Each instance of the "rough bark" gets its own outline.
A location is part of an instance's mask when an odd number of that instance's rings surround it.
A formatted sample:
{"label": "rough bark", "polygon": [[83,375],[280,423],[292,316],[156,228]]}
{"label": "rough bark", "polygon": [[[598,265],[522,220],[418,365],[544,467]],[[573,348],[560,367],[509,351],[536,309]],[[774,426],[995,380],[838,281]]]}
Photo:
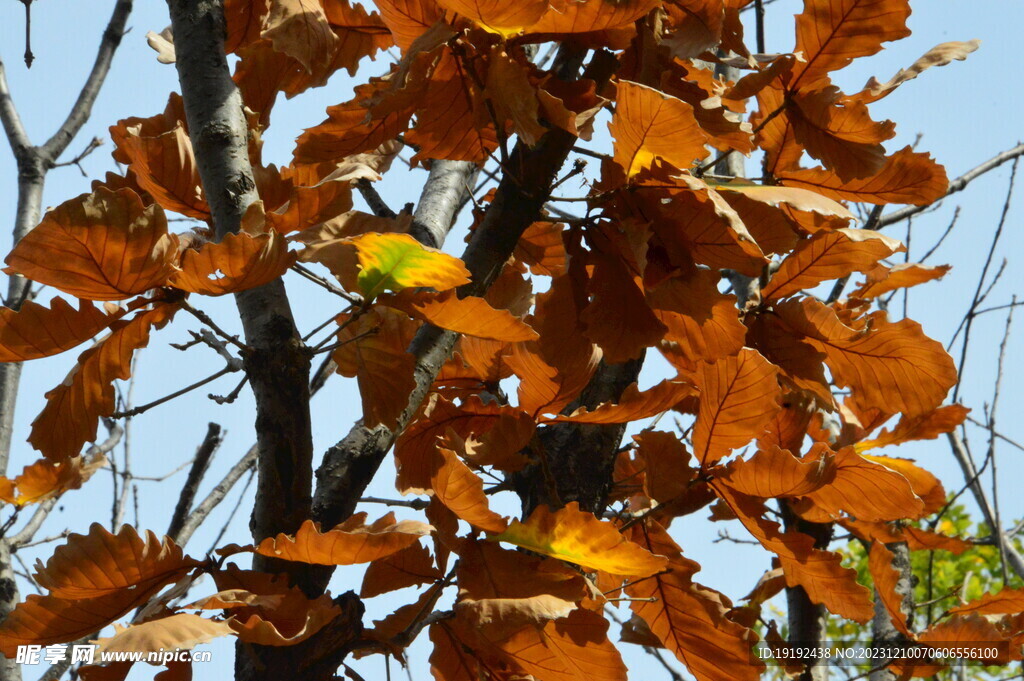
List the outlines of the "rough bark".
{"label": "rough bark", "polygon": [[[887,549],[893,554],[891,566],[899,572],[896,588],[896,592],[902,596],[901,607],[904,616],[909,618],[914,610],[913,583],[909,550],[905,541],[886,544]],[[894,625],[888,612],[876,590],[874,598],[874,614],[871,625],[873,647],[884,647],[904,642],[906,638]],[[895,681],[898,677],[895,673],[887,669],[876,669],[869,674],[869,681]]]}
{"label": "rough bark", "polygon": [[[820,647],[826,631],[826,610],[824,606],[811,601],[803,587],[786,587],[787,610],[789,630],[788,642],[801,647]],[[825,549],[831,541],[833,528],[831,524],[812,523],[799,518],[790,509],[784,500],[781,505],[785,529],[798,531],[810,535],[814,540],[814,548]],[[827,660],[819,658],[807,664],[797,679],[801,681],[825,681],[828,673]]]}
{"label": "rough bark", "polygon": [[[543,453],[533,452],[533,459],[543,456],[555,488],[551,490],[541,463],[532,464],[512,477],[513,487],[520,498],[524,517],[529,515],[538,505],[545,504],[553,508],[575,501],[579,503],[580,508],[599,515],[605,510],[608,494],[612,486],[615,461],[625,429],[625,424],[599,425],[565,423],[544,427],[539,434],[539,440]],[[617,400],[627,386],[637,381],[643,362],[642,357],[619,364],[601,364],[579,398],[562,411],[566,415],[581,407],[592,409],[604,402]]]}
{"label": "rough bark", "polygon": [[[255,541],[282,532],[294,533],[309,514],[311,491],[312,443],[309,404],[310,355],[297,332],[282,280],[235,294],[248,350],[242,358],[257,404],[258,483],[251,529]],[[248,133],[240,94],[231,78],[224,50],[225,25],[222,3],[212,0],[172,0],[168,1],[178,56],[176,61],[188,125],[206,200],[210,206],[217,239],[239,231],[244,213],[258,198],[252,167],[248,155]],[[255,568],[288,573],[294,583],[305,587],[305,566],[257,556],[254,561]]]}

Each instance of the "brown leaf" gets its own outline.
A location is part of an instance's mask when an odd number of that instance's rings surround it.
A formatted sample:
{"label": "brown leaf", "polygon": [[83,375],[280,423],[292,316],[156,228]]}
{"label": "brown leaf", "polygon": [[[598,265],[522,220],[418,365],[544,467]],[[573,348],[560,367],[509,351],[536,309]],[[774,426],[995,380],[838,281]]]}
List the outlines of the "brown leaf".
{"label": "brown leaf", "polygon": [[815,549],[813,537],[799,532],[781,532],[778,524],[764,518],[766,508],[761,501],[739,493],[721,483],[711,482],[714,489],[746,528],[764,547],[778,556],[785,574],[787,586],[802,586],[812,602],[823,604],[829,611],[849,619],[864,623],[871,619],[873,612],[869,591],[856,582],[856,571],[841,566],[841,557],[833,552]]}
{"label": "brown leaf", "polygon": [[554,3],[541,19],[530,27],[530,33],[543,34],[567,34],[597,32],[628,26],[638,19],[646,15],[659,4],[656,0],[623,0],[612,5],[602,0],[583,0],[578,2]]}
{"label": "brown leaf", "polygon": [[708,139],[697,123],[691,106],[683,101],[641,84],[618,80],[615,114],[608,128],[615,140],[615,162],[631,177],[650,165],[659,156],[678,168],[688,168],[694,161],[705,158],[708,153],[705,145]]}
{"label": "brown leaf", "polygon": [[371,562],[364,575],[360,594],[361,598],[369,598],[403,588],[432,582],[443,578],[443,574],[434,564],[428,549],[421,544],[417,543],[402,550]]}
{"label": "brown leaf", "polygon": [[956,371],[952,360],[940,344],[924,335],[919,324],[907,319],[892,324],[877,316],[873,317],[871,326],[860,333],[843,324],[832,309],[812,299],[805,298],[776,305],[776,310],[788,326],[806,337],[808,343],[824,352],[835,383],[839,387],[854,387],[862,405],[889,411],[898,410],[909,416],[919,416],[936,408],[956,381]]}
{"label": "brown leaf", "polygon": [[12,487],[9,494],[5,495],[8,502],[18,505],[37,503],[62,495],[66,491],[78,489],[99,469],[105,467],[107,463],[106,457],[100,453],[86,460],[83,455],[56,462],[43,458],[25,467],[20,474],[11,481]]}
{"label": "brown leaf", "polygon": [[807,170],[786,170],[776,173],[778,181],[785,186],[805,188],[836,200],[844,200],[881,205],[896,203],[927,205],[947,194],[948,182],[944,168],[931,159],[928,154],[914,153],[910,147],[906,147],[887,158],[885,164],[872,176],[845,181],[833,172],[818,168]]}
{"label": "brown leaf", "polygon": [[461,461],[452,450],[444,447],[438,447],[437,452],[442,464],[431,475],[431,486],[438,500],[459,517],[475,527],[490,533],[501,533],[508,527],[506,519],[490,509],[483,488],[483,480]]}
{"label": "brown leaf", "polygon": [[417,542],[420,537],[429,534],[433,528],[429,525],[414,521],[395,522],[393,515],[388,515],[369,526],[363,524],[366,514],[356,514],[342,525],[322,533],[311,520],[306,520],[293,537],[282,533],[273,538],[264,539],[255,549],[256,553],[285,560],[322,565],[349,565],[370,562],[395,553]]}
{"label": "brown leaf", "polygon": [[108,315],[87,301],[81,300],[77,311],[63,298],[53,297],[48,308],[28,300],[16,311],[6,307],[0,308],[0,362],[17,362],[51,356],[68,350],[90,339],[117,319],[119,314]]}
{"label": "brown leaf", "polygon": [[930,281],[941,278],[952,268],[948,265],[934,266],[927,266],[909,263],[905,263],[889,267],[881,265],[867,272],[866,280],[849,296],[864,299],[873,299],[883,294],[894,290],[912,287]]}
{"label": "brown leaf", "polygon": [[316,0],[270,0],[270,11],[265,21],[261,37],[271,41],[275,49],[295,59],[309,72],[314,73],[325,69],[338,41],[329,24],[322,3]]}
{"label": "brown leaf", "polygon": [[136,652],[147,653],[152,651],[173,650],[188,650],[217,638],[235,634],[230,625],[223,621],[217,621],[186,613],[178,613],[168,616],[124,627],[115,626],[115,635],[95,640],[100,652]]}
{"label": "brown leaf", "polygon": [[400,313],[377,306],[338,331],[339,342],[345,342],[332,355],[342,375],[358,378],[365,422],[368,428],[380,424],[394,428],[398,418],[407,405],[409,395],[415,387],[414,373],[416,358],[406,351],[415,329],[413,323]]}
{"label": "brown leaf", "polygon": [[5,261],[14,271],[35,281],[87,300],[119,300],[143,293],[164,283],[173,270],[177,249],[177,238],[167,233],[167,223],[162,209],[155,205],[144,207],[139,197],[129,189],[114,191],[99,187],[93,194],[84,194],[62,204],[45,215],[42,222],[21,239]]}
{"label": "brown leaf", "polygon": [[853,96],[866,103],[871,103],[885,97],[904,83],[914,79],[924,71],[934,66],[944,66],[955,60],[964,60],[971,53],[980,48],[981,41],[977,39],[965,42],[955,41],[942,43],[932,48],[916,61],[907,69],[900,69],[887,83],[879,83],[874,77],[870,78],[863,91]]}
{"label": "brown leaf", "polygon": [[398,47],[405,53],[416,39],[443,17],[443,10],[437,3],[430,0],[379,0],[376,4],[381,13],[382,20],[391,32]]}
{"label": "brown leaf", "polygon": [[384,296],[378,299],[380,304],[403,311],[413,317],[468,336],[507,342],[529,341],[538,338],[537,333],[527,324],[505,310],[493,308],[485,299],[473,296],[459,297],[454,290],[439,293],[407,290],[392,296]]}
{"label": "brown leaf", "polygon": [[585,326],[585,335],[602,349],[605,361],[611,364],[619,364],[640,357],[647,347],[657,344],[666,333],[666,327],[649,307],[636,275],[630,271],[622,259],[615,255],[594,253],[595,262],[588,285],[592,298],[590,302],[580,313],[580,320]]}
{"label": "brown leaf", "polygon": [[510,36],[520,32],[538,21],[549,8],[548,0],[528,0],[523,2],[509,3],[502,0],[436,0],[439,6],[468,18],[490,31],[505,36]]}
{"label": "brown leaf", "polygon": [[544,420],[550,422],[567,422],[601,424],[624,423],[652,417],[670,410],[684,400],[695,395],[697,391],[692,384],[676,380],[664,380],[646,391],[640,392],[636,383],[630,385],[625,388],[617,403],[603,403],[591,410],[582,407],[567,415],[561,415]]}
{"label": "brown leaf", "polygon": [[216,296],[251,289],[279,278],[295,262],[295,253],[288,251],[286,239],[275,232],[253,235],[243,232],[236,234],[228,234],[218,243],[206,243],[197,251],[188,248],[181,257],[180,270],[172,275],[170,283],[177,288],[204,295]]}
{"label": "brown leaf", "polygon": [[130,377],[132,356],[136,350],[147,346],[151,329],[164,327],[171,319],[177,307],[158,302],[153,309],[137,313],[131,320],[120,320],[111,325],[111,333],[80,355],[76,365],[64,381],[45,395],[47,404],[33,422],[29,442],[47,458],[59,461],[78,455],[83,445],[96,439],[99,418],[113,415],[117,411],[113,381],[126,380]]}
{"label": "brown leaf", "polygon": [[701,363],[694,375],[694,382],[701,391],[699,411],[693,432],[694,456],[703,465],[709,465],[728,455],[735,449],[742,446],[758,435],[778,409],[781,395],[777,380],[778,369],[755,350],[744,348],[735,356],[724,358],[712,364]]}
{"label": "brown leaf", "polygon": [[743,348],[746,329],[736,315],[736,296],[719,293],[717,286],[720,277],[715,271],[694,269],[688,275],[670,277],[647,291],[647,300],[657,318],[668,328],[660,350],[678,371],[692,371],[700,360],[712,362],[737,353]]}
{"label": "brown leaf", "polygon": [[820,451],[817,460],[812,459],[800,460],[788,451],[777,447],[759,450],[751,459],[733,461],[723,470],[715,472],[714,476],[737,491],[753,497],[764,498],[803,496],[812,492],[834,479],[836,472],[834,457],[829,452]]}
{"label": "brown leaf", "polygon": [[611,523],[600,521],[590,513],[580,510],[577,502],[571,502],[563,508],[553,512],[545,505],[539,506],[524,523],[514,519],[507,531],[491,539],[509,543],[594,570],[601,570],[612,574],[644,577],[655,573],[666,567],[665,559],[650,553],[621,535]]}
{"label": "brown leaf", "polygon": [[690,457],[685,446],[678,436],[670,432],[646,430],[632,437],[637,445],[636,451],[638,460],[645,474],[643,478],[644,490],[650,498],[664,504],[684,495],[689,488],[694,472],[689,463]]}
{"label": "brown leaf", "polygon": [[129,170],[133,172],[140,187],[147,192],[165,209],[201,220],[210,220],[210,209],[203,195],[199,173],[191,142],[181,120],[168,130],[146,135],[142,124],[125,128],[123,140],[118,142],[118,150],[129,160]]}
{"label": "brown leaf", "polygon": [[883,42],[898,40],[910,35],[906,22],[910,9],[908,0],[840,0],[836,2],[807,4],[803,13],[796,16],[797,34],[795,52],[802,52],[805,61],[794,66],[789,86],[793,89],[807,89],[828,79],[829,72],[843,68],[856,58],[875,54],[881,50]]}
{"label": "brown leaf", "polygon": [[799,243],[794,252],[784,259],[761,293],[764,300],[783,298],[805,289],[813,288],[823,281],[843,278],[856,271],[865,272],[873,268],[879,260],[906,249],[899,241],[874,231],[855,229],[842,229],[833,231],[822,231]]}

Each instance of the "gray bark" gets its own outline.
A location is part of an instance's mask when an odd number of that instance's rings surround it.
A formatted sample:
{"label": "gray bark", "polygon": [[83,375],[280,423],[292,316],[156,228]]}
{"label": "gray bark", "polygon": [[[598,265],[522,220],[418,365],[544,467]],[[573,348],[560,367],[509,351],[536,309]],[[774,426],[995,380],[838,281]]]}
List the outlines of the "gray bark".
{"label": "gray bark", "polygon": [[[885,545],[894,554],[891,566],[899,572],[900,576],[897,582],[896,592],[902,596],[901,611],[909,622],[914,610],[913,587],[913,577],[911,569],[910,553],[906,542],[896,542]],[[875,590],[874,615],[872,619],[872,646],[882,647],[903,642],[907,639],[894,625],[886,607]],[[899,676],[887,669],[879,669],[869,673],[869,681],[895,681]]]}

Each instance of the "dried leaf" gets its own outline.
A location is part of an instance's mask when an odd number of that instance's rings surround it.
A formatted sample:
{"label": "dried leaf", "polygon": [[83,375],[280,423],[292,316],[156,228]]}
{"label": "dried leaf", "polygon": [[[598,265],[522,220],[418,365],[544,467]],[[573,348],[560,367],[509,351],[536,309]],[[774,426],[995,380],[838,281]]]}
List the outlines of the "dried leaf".
{"label": "dried leaf", "polygon": [[417,542],[420,537],[429,534],[433,528],[429,525],[414,521],[402,521],[395,523],[393,516],[386,516],[369,527],[361,523],[366,514],[356,516],[337,528],[322,533],[311,520],[306,520],[293,537],[282,533],[273,538],[264,539],[254,550],[259,554],[299,562],[323,565],[349,565],[370,562],[395,553]]}

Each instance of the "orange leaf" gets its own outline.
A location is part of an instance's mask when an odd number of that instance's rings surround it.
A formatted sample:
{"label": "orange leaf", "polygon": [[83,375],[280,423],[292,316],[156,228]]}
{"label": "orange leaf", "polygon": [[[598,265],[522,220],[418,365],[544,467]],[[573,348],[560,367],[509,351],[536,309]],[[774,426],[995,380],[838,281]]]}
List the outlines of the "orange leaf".
{"label": "orange leaf", "polygon": [[906,147],[887,158],[886,162],[877,173],[869,177],[845,181],[833,172],[818,168],[807,170],[785,170],[776,174],[781,185],[808,189],[833,199],[860,202],[881,205],[892,203],[927,205],[944,196],[948,188],[948,182],[944,168],[931,159],[928,154],[914,153],[910,147]]}
{"label": "orange leaf", "polygon": [[999,592],[988,592],[978,599],[952,608],[949,612],[953,614],[973,613],[981,615],[997,615],[1016,614],[1024,611],[1024,590],[1007,588],[1003,587]]}
{"label": "orange leaf", "polygon": [[147,192],[165,209],[201,220],[210,220],[210,209],[203,195],[199,173],[191,142],[182,121],[177,121],[173,127],[146,135],[144,126],[138,125],[125,128],[123,139],[118,142],[118,149],[129,161],[129,170],[134,173],[140,187]]}
{"label": "orange leaf", "polygon": [[955,60],[963,60],[980,46],[981,41],[976,39],[967,42],[953,41],[940,44],[932,48],[916,61],[908,69],[901,69],[886,83],[879,83],[873,76],[867,83],[864,90],[853,97],[867,103],[871,103],[885,97],[905,82],[914,79],[924,71],[934,66],[944,66]]}
{"label": "orange leaf", "polygon": [[760,291],[764,300],[783,298],[805,289],[813,288],[824,281],[843,278],[855,271],[869,271],[880,260],[907,249],[897,240],[874,231],[855,229],[840,229],[833,231],[822,231],[799,243],[794,252],[784,259],[765,287]]}
{"label": "orange leaf", "polygon": [[264,22],[264,27],[260,37],[271,41],[275,50],[286,54],[299,62],[307,72],[315,72],[325,70],[339,40],[329,26],[322,2],[307,2],[303,0],[271,0],[270,11]]}
{"label": "orange leaf", "polygon": [[670,410],[684,400],[695,395],[696,391],[693,385],[676,380],[664,380],[648,390],[640,392],[635,382],[625,388],[617,403],[604,403],[591,410],[581,407],[571,414],[545,419],[546,422],[565,422],[603,424],[624,423],[652,417]]}
{"label": "orange leaf", "polygon": [[443,11],[434,0],[377,0],[376,4],[381,13],[382,20],[391,32],[396,43],[403,53],[409,48],[416,39],[443,17]]}
{"label": "orange leaf", "polygon": [[114,322],[111,333],[79,356],[77,364],[65,380],[46,394],[47,404],[33,422],[29,442],[49,460],[62,460],[77,455],[84,444],[95,440],[99,418],[115,414],[116,406],[113,382],[118,379],[127,380],[130,376],[132,355],[138,349],[147,347],[151,328],[161,328],[169,322],[177,308],[171,305],[157,303],[153,309],[136,314],[131,320]]}
{"label": "orange leaf", "polygon": [[652,575],[665,567],[666,559],[652,554],[624,538],[612,524],[599,520],[590,513],[580,510],[577,502],[572,502],[563,508],[553,512],[545,505],[538,506],[524,523],[514,519],[507,531],[491,539],[503,541],[593,570],[599,570],[618,575],[642,577]]}
{"label": "orange leaf", "polygon": [[99,597],[71,600],[51,596],[29,595],[25,601],[18,604],[0,625],[0,652],[10,659],[15,659],[18,645],[38,645],[45,646],[58,643],[67,643],[94,634],[136,607],[144,603],[155,593],[154,589],[149,591],[133,590],[121,590]]}
{"label": "orange leaf", "polygon": [[840,0],[828,2],[812,1],[806,3],[804,12],[796,16],[797,38],[795,52],[803,52],[805,61],[794,66],[790,88],[807,89],[827,79],[829,72],[843,68],[856,58],[875,54],[882,49],[882,43],[901,39],[911,34],[905,23],[911,11],[908,0]]}
{"label": "orange leaf", "polygon": [[736,356],[724,358],[712,364],[701,363],[694,375],[694,382],[701,391],[699,411],[693,432],[694,455],[702,465],[712,464],[756,437],[780,407],[779,402],[781,395],[777,380],[778,369],[755,350],[744,348]]}
{"label": "orange leaf", "polygon": [[439,6],[468,18],[490,31],[505,36],[510,36],[520,32],[538,21],[549,8],[548,0],[529,0],[522,2],[510,3],[504,0],[436,0]]}
{"label": "orange leaf", "polygon": [[[539,120],[541,107],[536,86],[529,78],[531,65],[511,57],[501,45],[493,47],[489,55],[485,89],[485,94],[494,107],[497,120],[502,123],[507,120],[512,122],[516,134],[529,146],[533,147],[548,130]],[[512,5],[498,0],[498,4],[518,9],[523,6],[518,3]],[[535,3],[546,9],[548,4],[546,0]]]}
{"label": "orange leaf", "polygon": [[685,665],[698,681],[719,681],[729,679],[753,681],[760,678],[764,666],[753,658],[751,650],[757,638],[755,632],[727,618],[728,608],[723,604],[721,595],[692,582],[688,571],[676,568],[669,572],[626,586],[626,593],[636,600],[631,603],[632,611],[645,621],[658,640]]}
{"label": "orange leaf", "polygon": [[443,462],[431,475],[431,486],[438,500],[459,517],[475,527],[490,533],[501,533],[508,527],[506,519],[490,509],[483,488],[483,481],[448,448],[439,447],[436,452]]}
{"label": "orange leaf", "polygon": [[737,491],[750,496],[764,498],[801,496],[810,493],[831,481],[835,477],[836,469],[834,457],[822,450],[817,460],[799,459],[786,450],[776,447],[759,450],[751,459],[732,461],[723,471],[715,472],[714,477]]}
{"label": "orange leaf", "polygon": [[885,429],[875,438],[859,442],[854,445],[858,453],[881,447],[894,446],[910,441],[934,439],[941,435],[952,431],[962,424],[970,410],[962,405],[955,404],[943,406],[916,417],[902,417],[893,430]]}
{"label": "orange leaf", "polygon": [[[832,480],[804,496],[833,517],[838,517],[842,510],[860,520],[873,521],[890,521],[900,519],[917,519],[925,514],[925,506],[905,477],[897,471],[869,460],[855,452],[852,447],[846,447],[835,453],[835,474]],[[811,453],[828,448],[820,443]]]}
{"label": "orange leaf", "polygon": [[379,303],[405,312],[415,318],[432,323],[436,326],[470,336],[506,342],[530,341],[538,337],[537,333],[527,324],[505,310],[495,308],[482,298],[471,296],[459,298],[453,290],[439,293],[407,290],[393,296],[385,296],[378,299]]}
{"label": "orange leaf", "polygon": [[916,264],[901,264],[890,267],[881,265],[867,272],[866,281],[849,296],[864,299],[873,299],[883,294],[894,290],[912,287],[930,281],[941,278],[952,268],[948,265],[934,266],[928,266]]}
{"label": "orange leaf", "polygon": [[236,234],[228,234],[218,243],[206,243],[197,251],[187,248],[181,258],[181,270],[172,275],[170,282],[173,286],[188,291],[205,295],[217,296],[257,287],[279,278],[295,262],[295,254],[288,251],[286,239],[275,232],[253,235],[243,232]]}
{"label": "orange leaf", "polygon": [[443,574],[434,564],[428,549],[421,544],[416,543],[402,550],[371,562],[365,572],[360,593],[361,598],[369,598],[395,590],[436,581],[443,578]]}
{"label": "orange leaf", "polygon": [[66,491],[78,489],[99,469],[106,466],[107,460],[103,454],[98,454],[87,460],[81,456],[73,457],[62,461],[54,462],[44,458],[26,466],[18,476],[11,482],[16,490],[12,490],[7,501],[20,506],[33,503],[38,503],[61,495]]}
{"label": "orange leaf", "polygon": [[255,549],[256,553],[285,560],[322,565],[349,565],[370,562],[395,553],[417,542],[420,537],[429,534],[433,528],[429,525],[415,521],[401,521],[395,524],[393,516],[389,515],[369,526],[364,525],[365,514],[358,514],[343,524],[331,530],[320,532],[312,520],[306,520],[293,537],[282,533],[273,538],[264,539]]}
{"label": "orange leaf", "polygon": [[[690,457],[683,443],[676,434],[662,431],[646,430],[632,437],[637,444],[636,455],[644,473],[643,480],[644,490],[650,498],[664,504],[683,496],[689,488],[694,472],[689,465]],[[639,481],[633,480],[634,485]]]}
{"label": "orange leaf", "polygon": [[776,305],[776,310],[788,326],[805,335],[808,343],[823,352],[837,387],[853,387],[864,407],[875,407],[888,412],[899,411],[908,416],[919,416],[936,408],[956,381],[956,372],[952,359],[939,343],[925,336],[919,324],[908,319],[891,324],[879,316],[873,317],[871,326],[860,333],[843,324],[832,309],[813,299],[805,298]]}
{"label": "orange leaf", "polygon": [[837,553],[815,549],[813,537],[799,532],[780,532],[779,525],[764,518],[766,508],[761,501],[735,491],[721,483],[711,482],[713,488],[745,527],[764,547],[778,556],[789,586],[801,585],[812,602],[822,604],[832,613],[863,623],[871,619],[873,612],[869,591],[856,582],[856,570],[841,567],[841,558]]}
{"label": "orange leaf", "polygon": [[429,625],[429,638],[433,645],[429,659],[431,671],[435,679],[444,679],[444,681],[477,681],[484,677],[484,668],[476,654],[458,636],[448,622],[443,621]]}
{"label": "orange leaf", "polygon": [[[242,641],[261,645],[280,646],[294,645],[312,636],[337,617],[346,614],[342,608],[334,604],[328,593],[311,600],[299,588],[289,586],[285,576],[239,569],[236,565],[229,564],[225,570],[213,572],[213,577],[218,589],[235,593],[237,598],[247,604],[241,607],[231,603],[229,624]],[[349,612],[349,616],[357,622],[362,615]],[[245,592],[258,596],[253,598]]]}
{"label": "orange leaf", "polygon": [[657,344],[665,334],[666,328],[650,308],[636,278],[618,256],[603,254],[592,254],[596,262],[591,274],[588,287],[592,295],[591,302],[580,312],[580,320],[585,326],[585,335],[602,349],[606,363],[619,364],[640,357],[646,348]]}
{"label": "orange leaf", "polygon": [[691,105],[647,86],[627,81],[618,81],[615,114],[608,128],[615,139],[614,158],[630,178],[650,166],[655,157],[660,157],[678,168],[687,168],[697,159],[704,159],[709,154],[705,146],[707,138],[696,121]]}
{"label": "orange leaf", "polygon": [[535,431],[535,424],[529,415],[513,407],[507,407],[494,403],[483,403],[478,396],[470,397],[457,406],[435,392],[427,398],[420,413],[398,438],[396,445],[396,462],[398,469],[397,488],[404,494],[430,489],[432,470],[436,464],[436,451],[439,438],[450,431],[460,438],[473,441],[471,464],[476,465],[491,465],[506,471],[516,471],[526,465],[527,460],[518,452],[528,444]]}
{"label": "orange leaf", "polygon": [[478,622],[511,631],[518,629],[525,621],[542,626],[548,621],[568,616],[588,593],[584,578],[558,561],[526,555],[521,552],[507,550],[489,542],[465,539],[458,548],[460,559],[458,573],[460,616],[469,615]]}
{"label": "orange leaf", "polygon": [[865,459],[900,473],[909,483],[913,491],[924,503],[923,514],[928,515],[942,508],[946,502],[946,494],[942,484],[933,474],[915,465],[912,460],[908,459],[869,455],[863,455]]}
{"label": "orange leaf", "polygon": [[574,400],[588,384],[597,368],[601,355],[595,345],[589,353],[577,355],[576,360],[564,369],[556,368],[543,359],[539,353],[530,346],[536,346],[536,342],[528,344],[519,343],[513,346],[513,353],[508,358],[508,363],[520,380],[518,391],[518,404],[523,411],[535,415],[543,413],[557,413]]}
{"label": "orange leaf", "polygon": [[525,263],[529,266],[532,273],[540,275],[556,277],[564,273],[566,265],[566,253],[562,237],[564,225],[560,223],[544,221],[534,223],[524,231],[517,244],[514,254],[516,259]]}
{"label": "orange leaf", "polygon": [[235,632],[227,622],[217,621],[186,613],[178,613],[124,627],[115,625],[115,635],[96,639],[100,653],[126,652],[148,653],[152,651],[173,650],[188,650],[219,637],[231,635]]}
{"label": "orange leaf", "polygon": [[7,257],[6,262],[17,273],[80,298],[91,300],[119,300],[143,293],[164,283],[173,270],[173,262],[177,254],[177,238],[168,234],[166,218],[161,208],[155,205],[144,207],[140,198],[128,188],[114,192],[101,187],[92,194],[85,194],[64,203],[47,213],[40,224],[27,234]]}
{"label": "orange leaf", "polygon": [[530,27],[530,32],[540,34],[570,34],[602,31],[629,26],[659,5],[658,0],[623,0],[610,5],[603,0],[582,0],[563,3],[556,2],[540,20]]}
{"label": "orange leaf", "polygon": [[49,590],[51,596],[74,600],[92,598],[114,594],[120,590],[134,589],[146,592],[176,580],[201,563],[187,556],[169,537],[159,538],[149,531],[142,538],[132,526],[124,525],[115,536],[97,523],[93,523],[87,535],[71,534],[64,545],[57,548],[45,566],[37,560],[35,580],[38,585]]}
{"label": "orange leaf", "polygon": [[719,293],[717,286],[720,276],[714,270],[694,270],[687,276],[673,276],[647,291],[647,299],[656,317],[668,328],[660,349],[677,370],[688,371],[696,369],[696,363],[702,360],[712,362],[739,352],[744,344],[746,329],[736,315],[736,296]]}
{"label": "orange leaf", "polygon": [[111,324],[120,315],[107,315],[87,301],[79,301],[79,309],[75,310],[64,298],[55,297],[48,308],[31,301],[25,301],[17,311],[5,307],[0,309],[0,362],[18,362],[55,355],[81,344]]}
{"label": "orange leaf", "polygon": [[357,377],[366,425],[371,428],[380,423],[393,429],[399,416],[408,404],[408,398],[415,387],[414,371],[417,359],[406,350],[414,332],[413,323],[400,313],[376,306],[354,321],[341,328],[338,333],[339,342],[345,342],[332,355],[340,374],[350,377]]}
{"label": "orange leaf", "polygon": [[[322,178],[297,176],[294,168],[286,168],[282,174],[282,180],[290,180],[294,185],[286,203],[266,215],[267,222],[274,231],[284,234],[318,225],[346,213],[352,209],[351,188],[351,180],[360,178],[342,174],[336,177],[337,170]],[[363,178],[370,170],[363,168]],[[380,176],[372,173],[370,179]],[[300,166],[302,170],[312,166]]]}
{"label": "orange leaf", "polygon": [[441,159],[483,162],[498,145],[498,140],[481,92],[465,72],[468,67],[446,47],[432,72],[426,91],[417,99],[416,124],[406,135],[406,141],[420,148],[411,160],[413,164],[426,159]]}

